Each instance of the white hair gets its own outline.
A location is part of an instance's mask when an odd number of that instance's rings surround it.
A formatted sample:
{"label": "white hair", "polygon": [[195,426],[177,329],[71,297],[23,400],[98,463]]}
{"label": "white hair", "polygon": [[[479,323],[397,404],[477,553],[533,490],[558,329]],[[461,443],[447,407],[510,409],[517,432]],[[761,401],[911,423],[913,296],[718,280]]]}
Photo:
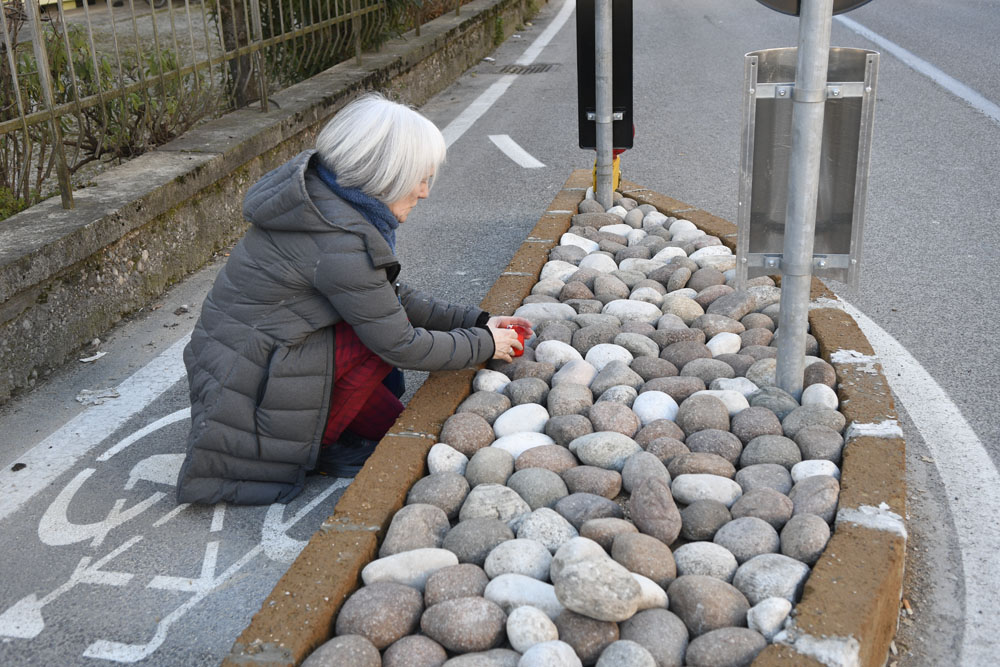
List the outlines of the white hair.
{"label": "white hair", "polygon": [[427,179],[429,188],[434,174],[445,160],[446,146],[442,133],[432,122],[410,107],[390,101],[376,93],[369,93],[348,104],[329,121],[317,137],[316,148],[324,166],[334,172],[340,185],[355,188],[390,205],[402,199]]}

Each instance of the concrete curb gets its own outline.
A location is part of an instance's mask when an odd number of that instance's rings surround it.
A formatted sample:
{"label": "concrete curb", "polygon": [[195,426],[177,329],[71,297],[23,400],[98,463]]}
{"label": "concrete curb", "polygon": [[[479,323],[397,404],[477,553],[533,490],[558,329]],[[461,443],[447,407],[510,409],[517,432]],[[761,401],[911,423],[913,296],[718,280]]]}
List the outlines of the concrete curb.
{"label": "concrete curb", "polygon": [[[821,356],[832,363],[837,372],[839,395],[848,426],[842,465],[841,496],[835,532],[807,582],[788,632],[788,644],[772,644],[755,659],[754,665],[883,665],[896,629],[905,555],[905,447],[887,382],[869,344],[852,318],[837,307],[818,307],[809,313],[812,332],[819,342]],[[470,392],[474,370],[431,374],[352,484],[345,491],[334,511],[278,583],[238,639],[224,665],[295,665],[331,636],[339,607],[360,585],[360,572],[375,556],[394,513],[403,506],[410,487],[426,473],[425,458],[446,420]],[[511,314],[534,285],[550,249],[557,244],[592,179],[590,170],[574,170],[480,305],[493,314]],[[735,250],[736,228],[732,223],[663,195],[623,181],[620,191],[642,203],[652,204],[667,215],[687,218]],[[813,294],[817,307],[834,296],[816,279]]]}
{"label": "concrete curb", "polygon": [[421,104],[494,49],[499,30],[506,39],[529,14],[526,0],[472,0],[457,18],[452,11],[422,26],[420,38],[412,32],[386,43],[377,53],[366,53],[361,68],[349,61],[272,95],[273,107],[267,114],[248,107],[204,123],[164,146],[96,176],[90,184],[75,193],[76,209],[63,210],[56,196],[5,220],[0,227],[0,403],[73,357],[82,346],[100,336],[126,316],[154,302],[165,289],[205,264],[214,254],[239,239],[246,227],[240,211],[243,194],[261,175],[314,144],[315,134],[337,110],[365,90],[378,89],[411,104]]}

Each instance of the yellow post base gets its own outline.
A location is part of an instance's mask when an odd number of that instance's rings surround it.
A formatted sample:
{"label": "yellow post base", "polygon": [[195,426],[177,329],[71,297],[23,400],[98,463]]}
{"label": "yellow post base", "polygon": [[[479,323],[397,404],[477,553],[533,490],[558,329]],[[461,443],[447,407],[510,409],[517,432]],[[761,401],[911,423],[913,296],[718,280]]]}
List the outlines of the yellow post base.
{"label": "yellow post base", "polygon": [[[613,190],[618,190],[621,178],[620,165],[620,156],[614,156],[613,161],[613,169],[612,184]],[[593,185],[595,192],[597,188],[596,175],[596,157],[593,169]]]}

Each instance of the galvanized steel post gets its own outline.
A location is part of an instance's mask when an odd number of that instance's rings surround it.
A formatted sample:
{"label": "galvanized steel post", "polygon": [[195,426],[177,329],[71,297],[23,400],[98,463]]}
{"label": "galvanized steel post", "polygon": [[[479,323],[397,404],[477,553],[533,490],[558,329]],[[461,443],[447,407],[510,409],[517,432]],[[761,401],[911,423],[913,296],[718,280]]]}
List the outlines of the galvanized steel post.
{"label": "galvanized steel post", "polygon": [[798,399],[803,389],[807,330],[819,178],[833,5],[833,0],[802,0],[796,75],[793,93],[792,135],[783,249],[778,351],[776,377],[778,386]]}
{"label": "galvanized steel post", "polygon": [[607,209],[613,205],[613,148],[612,85],[612,0],[597,0],[595,10],[595,49],[596,147],[597,153],[595,198]]}

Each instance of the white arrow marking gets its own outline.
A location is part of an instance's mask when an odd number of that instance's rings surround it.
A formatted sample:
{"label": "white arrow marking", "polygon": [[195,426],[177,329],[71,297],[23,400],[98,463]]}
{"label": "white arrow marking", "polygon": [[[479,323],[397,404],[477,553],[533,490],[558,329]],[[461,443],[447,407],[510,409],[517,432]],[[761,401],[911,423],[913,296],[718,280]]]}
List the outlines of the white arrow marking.
{"label": "white arrow marking", "polygon": [[538,168],[545,167],[545,165],[533,157],[518,144],[508,135],[489,135],[489,139],[503,152],[516,163],[525,168]]}
{"label": "white arrow marking", "polygon": [[148,457],[135,465],[129,473],[129,479],[124,488],[126,490],[131,490],[137,482],[141,480],[171,486],[175,486],[184,458],[184,454],[162,454]]}
{"label": "white arrow marking", "polygon": [[179,577],[158,575],[151,580],[147,587],[156,589],[189,592],[197,592],[213,588],[216,584],[214,577],[217,564],[218,552],[220,542],[213,541],[206,544],[205,555],[203,559],[201,574],[198,579],[192,579],[185,577]]}
{"label": "white arrow marking", "polygon": [[89,524],[75,524],[69,521],[67,515],[68,508],[75,495],[89,477],[97,471],[92,468],[87,468],[77,474],[48,507],[39,523],[38,534],[41,541],[47,545],[61,546],[92,539],[91,547],[98,547],[112,529],[134,518],[154,505],[167,495],[161,492],[157,492],[127,510],[122,511],[126,501],[123,497],[116,501],[104,520]]}
{"label": "white arrow marking", "polygon": [[109,460],[113,456],[147,435],[177,421],[184,419],[190,418],[190,407],[177,411],[155,421],[128,436],[120,441],[97,457],[97,461],[102,462]]}
{"label": "white arrow marking", "polygon": [[273,560],[281,562],[292,562],[308,542],[293,539],[286,534],[289,529],[297,523],[315,507],[336,491],[345,487],[350,483],[351,479],[337,479],[313,500],[298,511],[289,522],[283,524],[282,520],[286,506],[278,503],[272,504],[269,508],[263,523],[261,544],[267,556]]}

